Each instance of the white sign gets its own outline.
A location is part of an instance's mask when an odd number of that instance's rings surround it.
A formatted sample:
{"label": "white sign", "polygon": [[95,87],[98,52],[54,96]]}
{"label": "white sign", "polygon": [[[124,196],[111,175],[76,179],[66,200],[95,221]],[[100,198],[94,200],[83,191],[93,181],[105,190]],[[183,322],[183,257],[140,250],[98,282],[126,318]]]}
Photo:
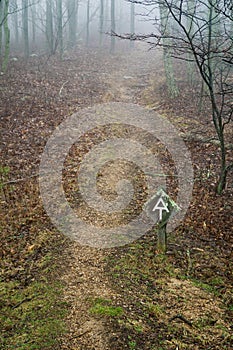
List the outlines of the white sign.
{"label": "white sign", "polygon": [[162,220],[162,216],[164,209],[168,214],[169,212],[169,211],[167,207],[167,205],[162,198],[161,196],[158,201],[152,210],[153,212],[157,210],[159,210],[159,220]]}

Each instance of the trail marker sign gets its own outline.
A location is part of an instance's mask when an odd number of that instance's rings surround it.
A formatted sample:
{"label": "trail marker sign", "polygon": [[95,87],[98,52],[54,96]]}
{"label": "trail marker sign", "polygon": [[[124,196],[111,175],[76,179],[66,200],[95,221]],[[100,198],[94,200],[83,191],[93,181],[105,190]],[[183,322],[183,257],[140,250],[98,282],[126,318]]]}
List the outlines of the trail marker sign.
{"label": "trail marker sign", "polygon": [[154,212],[155,210],[159,210],[159,219],[161,222],[162,218],[163,210],[164,210],[168,213],[169,213],[168,206],[164,201],[161,196],[158,201],[155,205],[152,211]]}
{"label": "trail marker sign", "polygon": [[157,234],[157,251],[164,253],[167,247],[167,236],[166,227],[169,219],[177,213],[181,209],[162,188],[148,200],[144,206],[144,209],[149,217],[157,224],[156,228]]}

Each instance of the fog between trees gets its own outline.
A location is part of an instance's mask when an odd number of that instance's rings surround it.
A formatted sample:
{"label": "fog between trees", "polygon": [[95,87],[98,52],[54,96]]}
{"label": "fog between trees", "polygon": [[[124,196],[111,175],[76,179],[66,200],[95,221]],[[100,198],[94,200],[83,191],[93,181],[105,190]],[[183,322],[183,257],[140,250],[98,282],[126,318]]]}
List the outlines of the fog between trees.
{"label": "fog between trees", "polygon": [[11,48],[19,53],[23,53],[26,57],[34,53],[55,53],[58,49],[62,55],[63,50],[67,50],[78,44],[99,46],[106,45],[112,40],[108,34],[113,30],[119,33],[130,33],[133,29],[133,32],[142,33],[153,30],[153,26],[140,15],[145,13],[145,8],[141,5],[136,6],[124,0],[44,0],[40,1],[34,0],[3,0],[0,2],[1,46],[1,54],[6,53],[5,59],[7,59],[9,42]]}
{"label": "fog between trees", "polygon": [[231,1],[225,0],[144,0],[140,1],[128,0],[45,0],[41,1],[31,0],[0,0],[0,42],[1,68],[2,72],[6,72],[9,62],[10,49],[14,55],[23,55],[27,59],[30,55],[53,54],[58,53],[61,60],[65,52],[82,45],[88,47],[107,47],[111,53],[115,52],[118,39],[129,39],[129,48],[135,40],[145,41],[153,48],[162,47],[164,54],[164,64],[168,90],[171,98],[176,98],[179,94],[174,75],[173,62],[174,57],[185,61],[188,73],[188,80],[191,85],[197,75],[202,82],[202,94],[207,94],[211,103],[213,124],[221,147],[221,170],[217,193],[221,194],[225,187],[228,170],[232,168],[232,164],[227,164],[224,131],[231,126],[233,113],[232,100],[233,90],[232,86],[233,48],[233,8]]}

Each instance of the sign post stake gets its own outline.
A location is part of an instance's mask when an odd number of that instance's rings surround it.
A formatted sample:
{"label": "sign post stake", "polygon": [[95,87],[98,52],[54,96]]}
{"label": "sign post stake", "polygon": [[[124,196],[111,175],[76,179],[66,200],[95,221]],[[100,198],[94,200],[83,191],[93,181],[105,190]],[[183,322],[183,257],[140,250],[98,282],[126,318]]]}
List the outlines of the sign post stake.
{"label": "sign post stake", "polygon": [[158,253],[164,254],[167,249],[167,231],[166,231],[168,220],[180,210],[179,206],[178,206],[162,188],[147,202],[146,209],[148,214],[151,218],[156,219],[157,224],[155,228],[155,231],[157,235],[157,245],[156,249]]}

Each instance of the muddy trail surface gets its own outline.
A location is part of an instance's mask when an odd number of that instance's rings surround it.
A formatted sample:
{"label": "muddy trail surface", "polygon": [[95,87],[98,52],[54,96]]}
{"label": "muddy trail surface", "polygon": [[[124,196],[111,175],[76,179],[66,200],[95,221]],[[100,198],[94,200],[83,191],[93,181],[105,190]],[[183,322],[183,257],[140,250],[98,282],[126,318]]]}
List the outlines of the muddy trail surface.
{"label": "muddy trail surface", "polygon": [[[21,59],[13,61],[8,75],[1,77],[1,104],[0,109],[2,166],[10,168],[9,175],[1,171],[1,182],[5,184],[1,193],[2,245],[1,252],[2,260],[1,267],[6,283],[15,279],[25,287],[35,280],[43,255],[55,247],[59,267],[55,277],[64,285],[62,298],[69,313],[64,319],[68,330],[52,348],[65,350],[150,349],[231,349],[233,345],[232,326],[233,299],[232,292],[232,177],[229,177],[224,196],[216,196],[215,187],[219,165],[218,144],[211,141],[214,136],[213,128],[208,119],[209,105],[205,104],[203,114],[196,112],[199,99],[181,78],[178,82],[183,96],[172,103],[167,97],[161,53],[147,50],[144,46],[138,45],[131,51],[124,50],[111,56],[96,50],[82,50],[67,55],[62,62],[56,58],[32,57],[26,65]],[[57,229],[53,226],[43,207],[39,191],[38,179],[40,159],[47,141],[56,127],[69,116],[87,107],[112,102],[139,104],[171,121],[178,129],[191,153],[195,177],[192,200],[184,221],[169,239],[167,256],[157,255],[154,232],[149,233],[135,242],[122,247],[107,249],[89,247],[67,238],[57,247],[56,241],[61,239]],[[99,176],[98,189],[106,200],[116,199],[115,184],[127,174],[134,178],[139,195],[136,199],[136,204],[121,216],[94,215],[90,208],[86,208],[78,193],[76,180],[81,161],[92,147],[112,136],[117,137],[125,136],[125,131],[120,128],[103,127],[85,135],[81,143],[71,148],[63,168],[63,181],[66,195],[72,207],[89,223],[101,227],[119,225],[128,220],[141,209],[146,189],[143,175],[138,168],[123,162],[108,165]],[[174,170],[174,163],[163,148],[160,154],[166,174]],[[229,131],[227,156],[232,158],[232,136]],[[168,180],[168,188],[177,194],[177,182]],[[136,139],[135,130],[128,129],[128,135]],[[5,332],[10,335],[12,330],[6,327]],[[151,140],[147,139],[147,143],[151,146]],[[148,135],[139,135],[141,139]],[[181,69],[178,63],[177,72]]]}

